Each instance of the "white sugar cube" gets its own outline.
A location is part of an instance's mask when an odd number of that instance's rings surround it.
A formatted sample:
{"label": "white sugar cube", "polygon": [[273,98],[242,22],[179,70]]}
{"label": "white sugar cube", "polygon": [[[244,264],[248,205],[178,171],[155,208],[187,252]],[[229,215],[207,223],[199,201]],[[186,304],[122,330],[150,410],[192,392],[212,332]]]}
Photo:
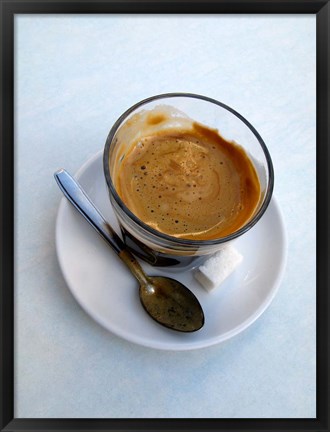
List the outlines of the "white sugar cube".
{"label": "white sugar cube", "polygon": [[231,245],[227,245],[221,250],[217,252],[204,262],[198,269],[194,274],[195,277],[206,290],[210,292],[219,286],[236,268],[240,264],[244,257]]}

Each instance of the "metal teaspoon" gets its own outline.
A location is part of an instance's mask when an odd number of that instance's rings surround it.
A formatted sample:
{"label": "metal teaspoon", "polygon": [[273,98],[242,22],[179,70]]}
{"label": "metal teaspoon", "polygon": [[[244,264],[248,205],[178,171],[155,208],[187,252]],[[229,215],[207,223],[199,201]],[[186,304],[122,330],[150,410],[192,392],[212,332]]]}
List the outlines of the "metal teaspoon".
{"label": "metal teaspoon", "polygon": [[204,324],[204,314],[200,304],[196,297],[189,289],[179,282],[171,278],[160,276],[150,276],[146,275],[139,263],[126,247],[124,243],[91,202],[86,194],[76,180],[65,169],[60,169],[53,174],[60,188],[66,197],[82,215],[96,230],[101,236],[113,249],[128,267],[140,284],[139,291],[140,300],[145,310],[155,321],[164,326],[171,329],[183,332],[193,332],[199,330]]}

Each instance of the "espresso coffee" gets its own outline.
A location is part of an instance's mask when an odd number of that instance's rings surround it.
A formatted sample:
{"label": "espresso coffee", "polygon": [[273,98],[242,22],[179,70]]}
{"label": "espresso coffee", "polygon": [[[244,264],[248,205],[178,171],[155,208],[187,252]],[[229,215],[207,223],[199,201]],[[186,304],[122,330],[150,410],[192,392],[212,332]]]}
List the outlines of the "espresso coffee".
{"label": "espresso coffee", "polygon": [[[252,162],[241,146],[226,140],[215,130],[206,127],[194,121],[189,128],[154,129],[153,133],[139,137],[129,144],[125,153],[120,160],[115,178],[115,185],[117,192],[130,211],[146,224],[158,231],[181,239],[206,240],[221,238],[236,231],[247,223],[253,216],[261,198],[261,189],[257,174]],[[163,122],[161,118],[154,117],[152,125]]]}

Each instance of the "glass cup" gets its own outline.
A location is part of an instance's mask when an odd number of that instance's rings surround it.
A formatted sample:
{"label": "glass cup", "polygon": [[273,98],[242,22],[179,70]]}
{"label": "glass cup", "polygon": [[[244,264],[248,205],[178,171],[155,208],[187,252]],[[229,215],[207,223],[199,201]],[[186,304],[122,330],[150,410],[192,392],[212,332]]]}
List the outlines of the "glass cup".
{"label": "glass cup", "polygon": [[[105,144],[103,156],[103,166],[106,184],[113,209],[119,223],[124,241],[128,248],[136,255],[153,266],[168,267],[172,269],[185,269],[198,265],[201,260],[221,249],[230,242],[247,232],[257,223],[265,212],[270,202],[273,190],[274,180],[273,166],[269,152],[262,138],[251,124],[239,113],[222,103],[208,97],[194,94],[182,93],[172,93],[154,96],[137,103],[120,116],[111,129]],[[218,130],[222,137],[229,141],[233,141],[243,147],[253,164],[258,175],[261,188],[261,197],[252,217],[238,230],[228,235],[210,240],[193,240],[179,238],[165,234],[154,229],[145,223],[129,210],[116,191],[114,179],[119,166],[133,139],[156,131],[160,128],[184,124],[186,118],[191,119],[210,128]],[[144,127],[143,118],[150,112],[165,112],[170,114],[170,124],[156,123],[150,126],[150,130],[141,131]]]}

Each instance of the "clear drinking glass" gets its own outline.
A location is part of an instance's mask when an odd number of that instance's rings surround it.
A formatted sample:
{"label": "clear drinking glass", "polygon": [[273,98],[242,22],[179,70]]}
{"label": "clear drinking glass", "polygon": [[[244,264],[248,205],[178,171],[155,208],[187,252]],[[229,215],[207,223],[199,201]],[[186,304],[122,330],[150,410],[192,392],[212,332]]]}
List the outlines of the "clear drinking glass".
{"label": "clear drinking glass", "polygon": [[[273,166],[269,152],[262,138],[253,126],[240,114],[228,106],[211,98],[195,94],[181,93],[172,93],[154,96],[137,103],[120,116],[111,129],[105,144],[103,158],[103,165],[105,178],[110,200],[122,231],[123,238],[127,246],[134,254],[153,265],[177,268],[184,268],[197,265],[198,260],[217,251],[229,242],[244,234],[258,222],[268,207],[273,192],[274,178]],[[140,123],[134,120],[148,111],[158,109],[173,110],[172,126],[178,120],[177,113],[181,113],[210,128],[218,130],[222,137],[229,141],[233,141],[243,147],[253,163],[259,178],[261,189],[261,198],[252,218],[242,227],[229,235],[220,238],[209,240],[194,240],[177,238],[155,230],[141,220],[128,209],[119,196],[115,188],[114,176],[124,156],[117,157],[125,154],[125,150],[130,147],[130,139],[139,135],[140,131]],[[162,127],[155,124],[154,128]]]}

